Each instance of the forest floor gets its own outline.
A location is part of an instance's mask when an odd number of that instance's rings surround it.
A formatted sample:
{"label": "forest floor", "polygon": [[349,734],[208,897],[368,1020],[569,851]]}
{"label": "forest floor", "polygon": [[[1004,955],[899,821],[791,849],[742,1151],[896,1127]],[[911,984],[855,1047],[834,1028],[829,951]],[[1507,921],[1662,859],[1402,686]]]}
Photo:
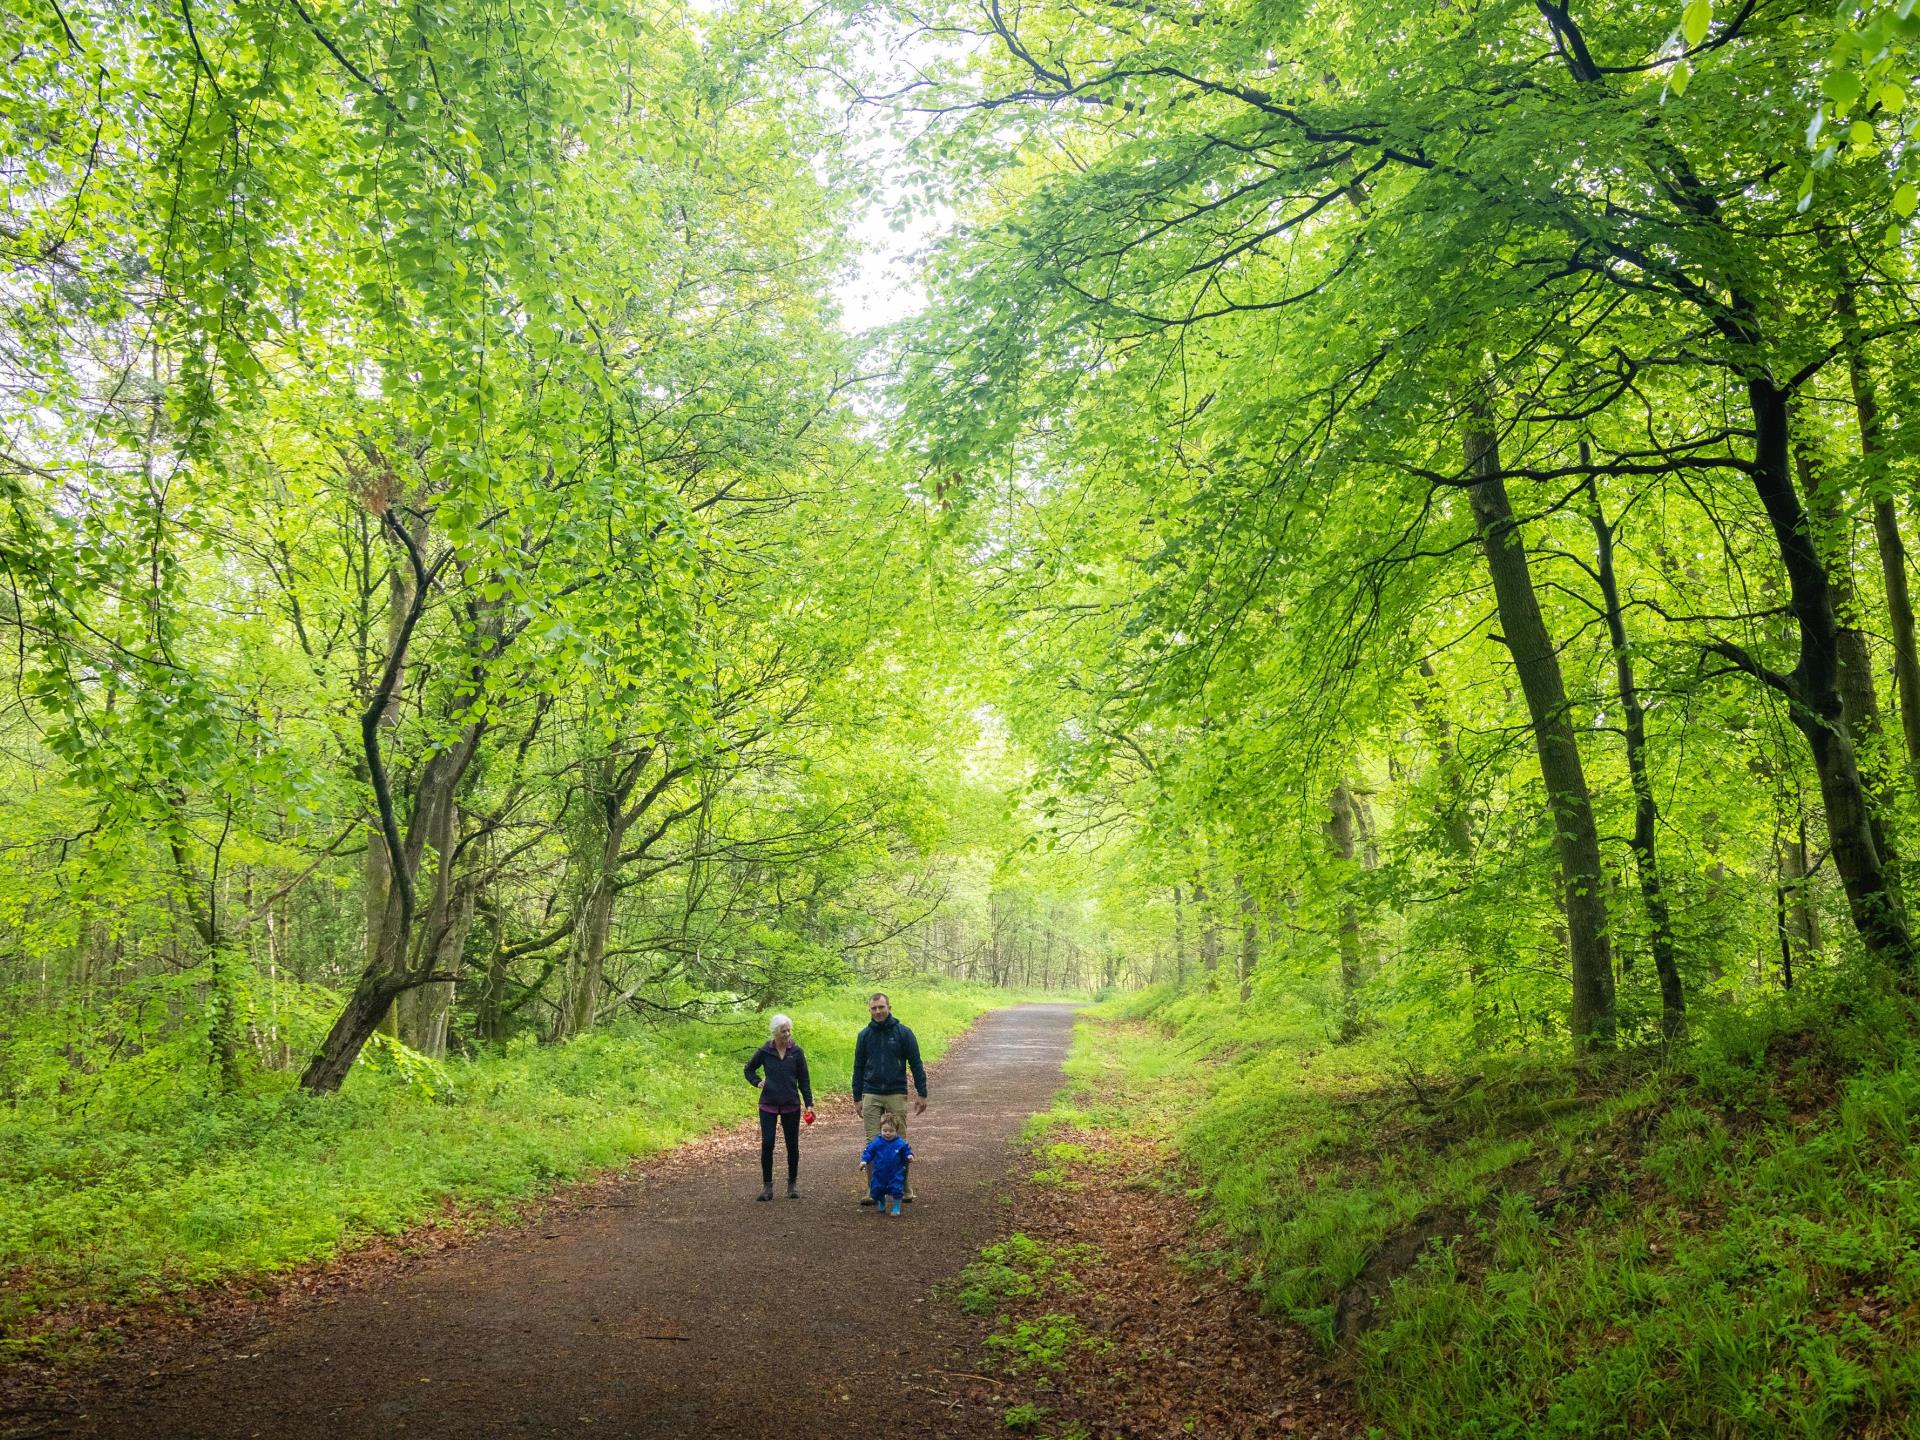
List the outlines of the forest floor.
{"label": "forest floor", "polygon": [[[983,1359],[991,1326],[952,1301],[956,1283],[983,1246],[1048,1216],[1052,1244],[1114,1246],[1104,1297],[1112,1323],[1149,1331],[1133,1355],[1112,1353],[1111,1342],[1073,1346],[1067,1373],[1039,1377],[1055,1400],[1075,1373],[1108,1422],[1061,1434],[1278,1433],[1295,1406],[1320,1404],[1321,1383],[1265,1328],[1249,1329],[1250,1303],[1231,1288],[1177,1267],[1179,1210],[1126,1186],[1124,1168],[1097,1168],[1099,1184],[1008,1186],[1022,1124],[1044,1109],[1061,1083],[1073,1012],[1066,1006],[1022,1006],[985,1017],[932,1071],[934,1105],[911,1126],[919,1200],[897,1221],[856,1205],[861,1131],[844,1094],[823,1101],[820,1123],[804,1133],[800,1201],[757,1204],[756,1136],[751,1126],[734,1127],[585,1186],[568,1189],[518,1224],[473,1232],[432,1226],[298,1277],[265,1298],[210,1303],[195,1317],[142,1325],[106,1365],[16,1376],[0,1390],[0,1436],[295,1436],[602,1434],[631,1436],[837,1437],[916,1416],[954,1437],[1005,1434],[1051,1407],[999,1403],[1014,1390],[1035,1388],[1026,1358],[1003,1348]],[[1175,1343],[1219,1351],[1199,1366],[1170,1350],[1150,1351],[1173,1334],[1156,1317],[1176,1315]],[[1254,1367],[1257,1396],[1219,1378]],[[1138,1362],[1164,1352],[1157,1379]],[[1344,1425],[1309,1427],[1301,1433],[1344,1433]]]}

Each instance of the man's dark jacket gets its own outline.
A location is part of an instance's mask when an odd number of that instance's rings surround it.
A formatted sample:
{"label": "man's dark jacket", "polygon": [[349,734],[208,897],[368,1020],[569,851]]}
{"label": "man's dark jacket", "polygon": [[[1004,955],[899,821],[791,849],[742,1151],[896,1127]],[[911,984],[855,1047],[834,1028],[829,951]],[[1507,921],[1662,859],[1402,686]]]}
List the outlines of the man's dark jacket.
{"label": "man's dark jacket", "polygon": [[911,1030],[891,1014],[884,1022],[870,1022],[857,1036],[853,1061],[852,1094],[857,1103],[865,1093],[886,1094],[904,1094],[907,1088],[907,1070],[911,1069],[915,1090],[922,1099],[928,1095],[926,1075],[916,1038]]}

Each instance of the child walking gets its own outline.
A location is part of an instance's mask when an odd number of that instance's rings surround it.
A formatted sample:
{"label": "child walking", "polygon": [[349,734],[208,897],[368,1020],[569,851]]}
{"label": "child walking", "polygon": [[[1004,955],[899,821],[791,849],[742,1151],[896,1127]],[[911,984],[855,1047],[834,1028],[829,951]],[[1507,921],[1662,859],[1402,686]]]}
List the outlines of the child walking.
{"label": "child walking", "polygon": [[905,1139],[899,1136],[894,1118],[889,1114],[882,1117],[878,1134],[865,1145],[859,1167],[867,1172],[870,1195],[877,1213],[900,1217],[906,1167],[914,1154]]}

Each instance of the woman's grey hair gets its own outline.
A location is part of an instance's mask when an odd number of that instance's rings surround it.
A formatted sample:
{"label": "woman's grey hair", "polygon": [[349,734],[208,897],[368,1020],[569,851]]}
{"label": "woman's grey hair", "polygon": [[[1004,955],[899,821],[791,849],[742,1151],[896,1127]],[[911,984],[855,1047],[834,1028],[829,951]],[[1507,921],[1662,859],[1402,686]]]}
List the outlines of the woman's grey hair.
{"label": "woman's grey hair", "polygon": [[770,1018],[769,1027],[769,1038],[777,1035],[783,1027],[790,1030],[792,1026],[791,1018],[784,1014],[776,1014]]}

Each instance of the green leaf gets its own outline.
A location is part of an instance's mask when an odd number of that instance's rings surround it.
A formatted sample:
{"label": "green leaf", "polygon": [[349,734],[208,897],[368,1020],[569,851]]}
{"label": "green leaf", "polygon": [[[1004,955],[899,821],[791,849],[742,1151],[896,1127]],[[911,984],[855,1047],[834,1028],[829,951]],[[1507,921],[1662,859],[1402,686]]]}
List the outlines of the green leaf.
{"label": "green leaf", "polygon": [[1669,75],[1668,87],[1676,97],[1684,96],[1692,76],[1691,66],[1684,60],[1676,63]]}
{"label": "green leaf", "polygon": [[1891,200],[1891,208],[1895,214],[1903,219],[1912,215],[1920,201],[1920,192],[1912,181],[1905,181],[1897,188]]}
{"label": "green leaf", "polygon": [[1712,12],[1711,0],[1689,0],[1683,11],[1681,23],[1683,36],[1688,46],[1697,46],[1705,39],[1710,27]]}
{"label": "green leaf", "polygon": [[1843,117],[1864,92],[1864,86],[1859,77],[1847,70],[1835,70],[1828,73],[1821,82],[1821,90],[1832,102],[1834,115]]}

